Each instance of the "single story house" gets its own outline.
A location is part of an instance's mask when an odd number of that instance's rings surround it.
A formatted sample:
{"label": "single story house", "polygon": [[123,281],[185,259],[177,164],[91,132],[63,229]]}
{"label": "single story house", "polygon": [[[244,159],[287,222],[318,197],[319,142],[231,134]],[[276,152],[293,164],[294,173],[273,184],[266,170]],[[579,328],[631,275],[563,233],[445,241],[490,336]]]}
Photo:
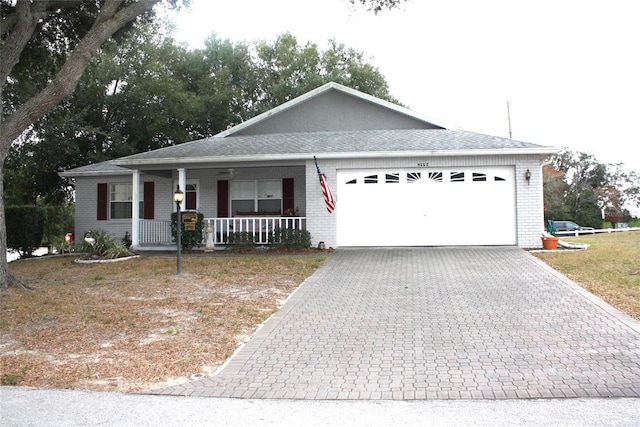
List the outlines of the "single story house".
{"label": "single story house", "polygon": [[[176,247],[170,234],[170,216],[177,209],[172,196],[178,185],[185,193],[182,210],[201,212],[213,233],[216,245],[225,245],[230,233],[241,231],[255,232],[260,243],[266,243],[263,231],[278,228],[304,228],[310,232],[314,246],[322,242],[328,247],[491,245],[515,245],[525,248],[539,248],[544,227],[541,164],[557,149],[550,147],[444,127],[408,109],[335,83],[329,83],[212,137],[64,171],[61,175],[75,180],[76,198],[76,236],[82,236],[87,230],[102,229],[118,237],[130,234],[135,249]],[[335,199],[335,210],[328,212],[314,157]]]}

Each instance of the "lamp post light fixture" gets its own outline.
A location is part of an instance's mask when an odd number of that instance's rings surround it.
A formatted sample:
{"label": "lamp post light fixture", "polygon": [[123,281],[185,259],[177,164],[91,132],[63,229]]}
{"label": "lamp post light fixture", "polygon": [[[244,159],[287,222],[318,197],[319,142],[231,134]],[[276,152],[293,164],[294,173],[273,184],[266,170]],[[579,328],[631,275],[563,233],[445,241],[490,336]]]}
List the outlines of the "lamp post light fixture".
{"label": "lamp post light fixture", "polygon": [[178,185],[176,190],[174,193],[173,198],[176,204],[177,214],[176,220],[177,230],[177,274],[180,275],[181,273],[181,226],[182,228],[181,219],[181,204],[184,199],[184,193],[180,190],[180,186]]}
{"label": "lamp post light fixture", "polygon": [[529,185],[530,185],[531,175],[531,173],[529,169],[527,169],[525,173],[525,178],[528,184]]}

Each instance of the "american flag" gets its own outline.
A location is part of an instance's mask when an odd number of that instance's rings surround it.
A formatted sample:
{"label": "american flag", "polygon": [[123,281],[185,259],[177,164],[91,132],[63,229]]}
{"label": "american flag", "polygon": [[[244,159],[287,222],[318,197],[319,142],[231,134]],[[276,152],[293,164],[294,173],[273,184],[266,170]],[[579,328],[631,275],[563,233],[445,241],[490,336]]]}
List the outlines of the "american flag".
{"label": "american flag", "polygon": [[327,183],[325,176],[320,170],[316,159],[314,155],[314,160],[318,174],[321,188],[328,213],[332,213],[334,211],[336,203],[335,199]]}

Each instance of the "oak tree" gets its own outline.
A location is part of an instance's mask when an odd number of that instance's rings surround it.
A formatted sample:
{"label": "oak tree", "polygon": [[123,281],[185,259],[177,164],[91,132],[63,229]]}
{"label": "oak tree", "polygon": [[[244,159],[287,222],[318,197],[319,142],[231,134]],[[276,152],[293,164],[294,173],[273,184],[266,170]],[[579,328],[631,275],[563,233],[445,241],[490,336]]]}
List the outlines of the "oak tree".
{"label": "oak tree", "polygon": [[[5,160],[13,143],[37,121],[73,92],[84,71],[100,47],[120,30],[131,24],[137,18],[150,12],[160,0],[98,0],[90,1],[68,0],[0,0],[0,11],[2,19],[0,29],[0,176],[3,172]],[[8,272],[3,183],[0,179],[0,289],[18,283]],[[22,60],[33,65],[28,69],[19,67]],[[43,52],[40,56],[32,54],[39,49]],[[24,90],[14,90],[20,85]]]}

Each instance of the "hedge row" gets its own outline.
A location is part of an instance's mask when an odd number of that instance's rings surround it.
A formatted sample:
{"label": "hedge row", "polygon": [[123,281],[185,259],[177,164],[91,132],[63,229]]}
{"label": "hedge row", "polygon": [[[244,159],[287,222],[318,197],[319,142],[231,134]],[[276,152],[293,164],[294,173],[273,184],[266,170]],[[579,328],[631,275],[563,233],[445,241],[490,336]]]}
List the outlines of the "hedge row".
{"label": "hedge row", "polygon": [[19,251],[21,257],[26,257],[31,256],[36,249],[41,245],[44,233],[45,217],[43,209],[37,206],[9,206],[5,208],[7,239],[7,245],[8,247]]}

